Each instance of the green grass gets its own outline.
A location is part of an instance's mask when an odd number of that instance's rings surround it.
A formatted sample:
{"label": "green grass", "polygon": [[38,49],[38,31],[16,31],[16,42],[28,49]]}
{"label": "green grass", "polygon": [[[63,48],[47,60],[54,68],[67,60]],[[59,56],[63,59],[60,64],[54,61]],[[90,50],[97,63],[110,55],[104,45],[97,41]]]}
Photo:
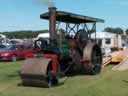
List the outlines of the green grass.
{"label": "green grass", "polygon": [[0,62],[0,96],[128,96],[128,71],[113,71],[111,70],[112,66],[113,65],[107,66],[102,70],[101,74],[94,76],[85,75],[81,76],[79,75],[71,77],[68,77],[63,85],[59,85],[55,87],[51,88],[44,88],[30,87],[18,86],[18,85],[21,81],[19,77],[17,72],[20,70],[20,67],[23,62],[24,61],[19,61],[15,62]]}

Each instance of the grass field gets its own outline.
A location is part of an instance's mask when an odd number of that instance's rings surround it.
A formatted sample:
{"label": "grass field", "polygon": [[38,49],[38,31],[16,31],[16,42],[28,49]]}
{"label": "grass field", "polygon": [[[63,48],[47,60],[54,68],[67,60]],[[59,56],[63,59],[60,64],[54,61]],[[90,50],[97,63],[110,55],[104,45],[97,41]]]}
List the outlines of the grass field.
{"label": "grass field", "polygon": [[21,82],[19,77],[17,73],[20,69],[20,67],[23,61],[19,61],[15,62],[0,62],[0,96],[128,96],[128,71],[120,71],[122,72],[116,71],[112,71],[111,69],[113,65],[107,66],[102,70],[101,74],[94,76],[90,76],[86,75],[82,76],[78,76],[68,77],[63,85],[59,85],[55,87],[51,88],[43,88],[29,87],[19,86],[17,85]]}

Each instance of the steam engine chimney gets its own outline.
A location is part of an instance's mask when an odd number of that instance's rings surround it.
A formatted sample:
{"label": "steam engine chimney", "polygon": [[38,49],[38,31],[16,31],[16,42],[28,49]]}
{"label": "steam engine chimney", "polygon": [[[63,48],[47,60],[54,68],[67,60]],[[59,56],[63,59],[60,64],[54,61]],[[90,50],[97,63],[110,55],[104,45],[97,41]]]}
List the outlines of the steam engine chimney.
{"label": "steam engine chimney", "polygon": [[56,40],[56,7],[51,7],[47,8],[49,9],[49,28],[50,34],[50,38],[51,42],[50,40],[51,45],[53,45],[54,47]]}

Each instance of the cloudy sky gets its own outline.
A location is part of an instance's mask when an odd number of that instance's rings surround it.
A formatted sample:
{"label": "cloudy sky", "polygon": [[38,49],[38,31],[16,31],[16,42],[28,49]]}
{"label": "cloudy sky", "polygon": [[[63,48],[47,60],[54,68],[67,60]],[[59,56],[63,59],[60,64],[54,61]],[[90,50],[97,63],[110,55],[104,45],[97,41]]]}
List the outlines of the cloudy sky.
{"label": "cloudy sky", "polygon": [[[125,29],[128,28],[128,11],[127,13],[128,7],[128,0],[51,0],[49,1],[54,1],[55,5],[58,9],[58,10],[67,11],[84,15],[89,16],[100,18],[105,20],[105,23],[97,25],[97,29],[98,31],[102,31],[105,27],[121,27]],[[0,13],[1,11],[0,18],[0,32],[5,31],[24,30],[37,30],[48,29],[48,22],[39,18],[40,14],[47,11],[48,0],[0,0],[1,1],[0,6]]]}

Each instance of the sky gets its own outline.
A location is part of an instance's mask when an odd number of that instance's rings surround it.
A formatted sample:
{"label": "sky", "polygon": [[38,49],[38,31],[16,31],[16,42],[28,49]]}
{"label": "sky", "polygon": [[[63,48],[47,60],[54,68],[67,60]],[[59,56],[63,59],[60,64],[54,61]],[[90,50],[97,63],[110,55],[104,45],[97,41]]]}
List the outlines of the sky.
{"label": "sky", "polygon": [[[84,15],[86,16],[90,16],[103,19],[106,21],[103,23],[98,23],[97,26],[97,31],[101,31],[106,27],[120,27],[124,29],[128,28],[128,11],[127,13],[128,7],[128,0],[52,0],[57,8],[57,10],[59,10],[71,12]],[[29,30],[39,30],[48,29],[48,22],[45,20],[40,19],[40,14],[46,12],[47,10],[47,6],[45,6],[48,0],[37,0],[37,3],[36,0],[0,0],[0,32],[7,31]],[[43,2],[38,2],[41,1]]]}

